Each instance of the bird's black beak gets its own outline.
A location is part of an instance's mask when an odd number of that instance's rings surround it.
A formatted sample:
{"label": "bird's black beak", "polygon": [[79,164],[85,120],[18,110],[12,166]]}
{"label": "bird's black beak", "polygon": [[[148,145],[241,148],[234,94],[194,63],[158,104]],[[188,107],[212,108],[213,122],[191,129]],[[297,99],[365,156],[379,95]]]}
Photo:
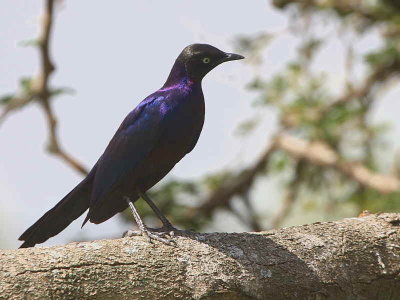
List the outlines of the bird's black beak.
{"label": "bird's black beak", "polygon": [[244,59],[245,57],[241,55],[233,53],[225,53],[226,56],[222,59],[222,62],[224,62],[236,60]]}

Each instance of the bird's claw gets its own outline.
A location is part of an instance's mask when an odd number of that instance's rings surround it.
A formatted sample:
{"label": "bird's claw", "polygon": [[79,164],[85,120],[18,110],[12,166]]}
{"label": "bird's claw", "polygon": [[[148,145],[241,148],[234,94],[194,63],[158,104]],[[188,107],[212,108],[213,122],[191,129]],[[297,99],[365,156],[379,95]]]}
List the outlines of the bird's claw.
{"label": "bird's claw", "polygon": [[147,228],[151,231],[157,233],[161,233],[171,236],[169,237],[173,237],[177,235],[191,235],[196,234],[196,232],[191,230],[185,230],[177,229],[171,225],[169,226],[165,226],[158,228]]}
{"label": "bird's claw", "polygon": [[[160,232],[154,231],[150,229],[150,230],[146,228],[145,230],[141,231],[134,231],[130,230],[126,231],[123,235],[123,237],[142,236],[146,238],[146,240],[151,244],[152,240],[156,240],[162,243],[172,246],[176,246],[176,245],[175,241],[162,237],[166,235],[166,233],[164,232]],[[171,237],[175,234],[169,234]]]}
{"label": "bird's claw", "polygon": [[[133,231],[131,230],[126,231],[123,235],[123,237],[141,236],[145,237],[150,244],[152,240],[156,240],[162,243],[172,246],[176,246],[176,242],[170,239],[178,235],[184,236],[187,235],[192,235],[196,232],[189,230],[181,230],[174,227],[171,225],[169,226],[165,226],[158,228],[145,227],[144,230]],[[171,238],[165,238],[165,236],[169,236]]]}
{"label": "bird's claw", "polygon": [[143,236],[146,236],[149,242],[153,241],[151,240],[153,239],[170,246],[176,246],[176,242],[170,239],[164,238],[164,233],[159,233],[148,231],[143,231]]}

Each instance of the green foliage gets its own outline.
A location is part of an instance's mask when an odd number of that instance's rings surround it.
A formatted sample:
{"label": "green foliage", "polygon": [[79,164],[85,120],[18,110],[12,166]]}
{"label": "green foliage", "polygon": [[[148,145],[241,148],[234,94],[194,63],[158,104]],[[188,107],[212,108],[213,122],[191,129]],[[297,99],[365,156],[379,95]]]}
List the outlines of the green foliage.
{"label": "green foliage", "polygon": [[74,95],[76,93],[74,89],[67,87],[60,87],[62,88],[57,88],[51,89],[50,94],[53,97],[55,97],[63,95]]}
{"label": "green foliage", "polygon": [[267,32],[263,32],[256,34],[256,38],[247,36],[238,36],[235,42],[237,48],[239,53],[243,53],[246,57],[246,60],[250,63],[254,65],[258,65],[258,64],[262,63],[262,59],[263,51],[267,45],[271,42],[273,36]]}
{"label": "green foliage", "polygon": [[259,125],[260,121],[260,119],[256,117],[249,119],[240,123],[235,133],[239,136],[245,136],[247,135]]}
{"label": "green foliage", "polygon": [[362,205],[362,210],[367,210],[373,213],[390,212],[399,212],[399,207],[400,191],[384,195],[382,195],[373,190],[367,189],[358,189],[357,192],[352,193],[349,198],[349,201],[353,203],[358,206]]}
{"label": "green foliage", "polygon": [[372,68],[380,66],[390,66],[394,64],[398,64],[400,61],[400,39],[396,40],[389,40],[382,49],[379,49],[378,51],[371,53],[366,56],[366,60],[367,62],[370,66]]}
{"label": "green foliage", "polygon": [[[1,97],[0,98],[0,105],[4,105],[4,114],[1,116],[4,117],[6,113],[22,108],[29,104],[38,97],[38,92],[34,90],[33,85],[33,78],[29,77],[22,77],[19,81],[19,92],[12,94],[7,94]],[[50,88],[49,94],[51,101],[58,96],[65,95],[71,95],[75,93],[74,89],[67,87],[62,87],[58,88]],[[54,149],[48,149],[50,152]]]}
{"label": "green foliage", "polygon": [[31,39],[29,40],[24,40],[19,42],[18,45],[22,47],[38,47],[39,45],[39,40],[37,39]]}
{"label": "green foliage", "polygon": [[291,168],[293,168],[293,164],[294,162],[292,158],[286,153],[282,151],[275,151],[270,159],[270,161],[268,165],[268,171],[271,175],[278,174],[279,174],[286,171]]}
{"label": "green foliage", "polygon": [[13,94],[9,94],[2,96],[0,99],[0,105],[6,105],[10,103],[10,101],[16,96]]}
{"label": "green foliage", "polygon": [[32,78],[28,77],[22,77],[20,80],[20,86],[23,93],[27,94],[31,94],[32,92]]}

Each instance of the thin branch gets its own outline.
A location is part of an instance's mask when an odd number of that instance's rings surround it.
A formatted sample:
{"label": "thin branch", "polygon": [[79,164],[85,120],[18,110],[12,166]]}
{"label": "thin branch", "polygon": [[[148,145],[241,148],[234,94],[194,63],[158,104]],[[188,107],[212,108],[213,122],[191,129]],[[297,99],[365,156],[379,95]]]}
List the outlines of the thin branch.
{"label": "thin branch", "polygon": [[391,168],[391,174],[392,174],[397,177],[400,177],[400,150],[397,150],[395,154],[393,162]]}
{"label": "thin branch", "polygon": [[274,216],[271,221],[271,228],[279,228],[282,224],[292,209],[298,196],[303,177],[303,175],[305,164],[304,160],[298,160],[295,166],[295,170],[290,183],[288,185],[288,190],[282,205],[278,212]]}
{"label": "thin branch", "polygon": [[[400,61],[394,61],[388,65],[383,65],[379,66],[365,78],[363,84],[356,88],[350,86],[346,89],[346,93],[345,93],[334,101],[322,107],[318,112],[318,120],[323,120],[329,112],[336,108],[347,104],[354,100],[358,100],[369,105],[368,101],[373,98],[372,97],[373,92],[376,91],[377,87],[384,82],[388,81],[392,77],[398,75],[400,72]],[[293,128],[299,126],[299,119],[290,117],[291,115],[284,114],[281,118],[280,122],[282,126],[286,129]]]}
{"label": "thin branch", "polygon": [[253,207],[250,201],[249,196],[247,191],[246,193],[240,196],[240,198],[245,206],[245,207],[247,211],[243,213],[243,210],[236,209],[233,205],[228,204],[226,207],[229,211],[233,213],[244,225],[248,227],[251,231],[256,232],[262,231],[262,227],[258,221],[258,219]]}
{"label": "thin branch", "polygon": [[247,191],[242,197],[242,199],[248,211],[249,219],[249,226],[251,230],[257,232],[262,231],[262,227],[260,223],[259,222],[258,217],[250,200],[249,193],[249,191]]}
{"label": "thin branch", "polygon": [[81,174],[86,175],[88,172],[86,168],[61,147],[57,133],[57,120],[52,108],[50,91],[49,86],[49,79],[55,68],[50,56],[50,42],[53,22],[54,10],[54,0],[45,0],[45,10],[42,19],[42,31],[39,40],[39,48],[41,60],[41,68],[38,75],[34,81],[34,89],[38,96],[39,102],[44,111],[47,122],[49,134],[49,151],[53,154],[59,157],[70,166]]}
{"label": "thin branch", "polygon": [[34,93],[27,94],[25,93],[21,93],[21,95],[15,96],[14,95],[7,104],[5,108],[1,111],[0,116],[0,125],[3,123],[6,117],[10,112],[23,107],[34,99],[35,95],[32,94]]}
{"label": "thin branch", "polygon": [[349,102],[354,99],[366,99],[373,91],[377,84],[381,83],[387,80],[392,76],[396,74],[400,71],[400,62],[394,62],[389,65],[378,66],[365,80],[363,84],[359,87],[355,89],[351,89],[344,95],[328,105],[321,111],[321,118],[323,118],[326,112],[327,112],[338,106],[343,105]]}

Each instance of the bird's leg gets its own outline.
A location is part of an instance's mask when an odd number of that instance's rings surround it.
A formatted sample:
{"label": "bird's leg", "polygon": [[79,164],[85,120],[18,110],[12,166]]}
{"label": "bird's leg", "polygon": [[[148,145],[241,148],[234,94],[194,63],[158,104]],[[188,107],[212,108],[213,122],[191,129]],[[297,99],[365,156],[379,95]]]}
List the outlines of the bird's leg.
{"label": "bird's leg", "polygon": [[139,191],[139,196],[144,199],[157,216],[159,218],[163,225],[161,228],[154,229],[150,229],[153,231],[164,232],[170,233],[168,234],[172,236],[176,233],[190,234],[194,232],[185,230],[181,230],[174,227],[171,223],[155,204],[147,194]]}
{"label": "bird's leg", "polygon": [[139,196],[144,199],[157,216],[160,220],[162,222],[163,226],[163,227],[159,229],[165,229],[165,231],[170,231],[172,232],[177,231],[179,230],[175,228],[165,216],[158,208],[148,195],[145,193],[139,192]]}
{"label": "bird's leg", "polygon": [[141,235],[145,237],[150,243],[152,239],[153,239],[161,242],[168,245],[174,245],[174,243],[170,240],[163,238],[157,234],[150,231],[149,230],[144,224],[138,213],[134,204],[129,198],[125,197],[125,199],[127,202],[131,210],[135,220],[138,226],[140,231],[139,234],[136,232],[132,231],[128,231],[124,234],[124,238],[126,236],[136,236],[140,234]]}

